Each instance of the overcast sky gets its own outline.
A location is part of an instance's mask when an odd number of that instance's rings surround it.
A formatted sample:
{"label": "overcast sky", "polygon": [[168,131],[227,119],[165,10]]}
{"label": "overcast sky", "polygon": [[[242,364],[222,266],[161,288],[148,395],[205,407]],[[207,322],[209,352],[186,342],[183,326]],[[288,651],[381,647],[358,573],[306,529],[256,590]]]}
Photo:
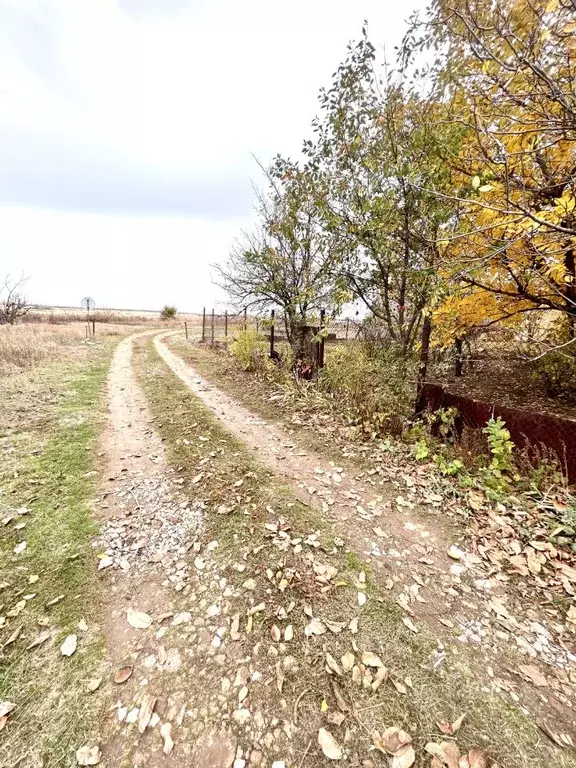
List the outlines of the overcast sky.
{"label": "overcast sky", "polygon": [[190,312],[223,299],[210,281],[210,263],[225,260],[234,237],[252,221],[252,184],[259,177],[252,153],[266,163],[277,152],[296,156],[317,110],[317,95],[344,56],[347,42],[359,36],[363,20],[368,18],[371,40],[391,53],[403,33],[405,17],[423,0],[157,0],[0,0],[0,275],[26,273],[28,298],[37,303],[76,305],[88,294],[102,307],[157,308],[168,302]]}

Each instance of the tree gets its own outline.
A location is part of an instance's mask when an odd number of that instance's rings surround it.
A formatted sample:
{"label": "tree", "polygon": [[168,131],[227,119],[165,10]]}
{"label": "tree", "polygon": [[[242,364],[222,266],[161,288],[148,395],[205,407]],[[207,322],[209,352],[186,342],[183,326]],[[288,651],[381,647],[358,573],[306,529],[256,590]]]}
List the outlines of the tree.
{"label": "tree", "polygon": [[310,327],[318,311],[325,308],[330,314],[345,300],[346,294],[342,289],[337,270],[338,251],[335,239],[320,228],[316,222],[312,176],[295,163],[278,157],[266,173],[269,184],[268,195],[258,194],[259,226],[252,232],[244,233],[233,249],[225,266],[214,265],[218,283],[227,293],[238,308],[249,307],[262,309],[276,307],[282,311],[286,334],[296,361],[312,361],[311,343],[312,337]]}
{"label": "tree", "polygon": [[429,184],[418,184],[418,189],[453,203],[459,212],[458,220],[449,220],[438,240],[446,279],[454,286],[441,313],[457,335],[468,327],[518,321],[525,313],[557,311],[562,314],[568,340],[576,340],[576,37],[575,4],[570,0],[437,0],[424,22],[415,16],[403,47],[406,64],[415,50],[426,49],[437,57],[431,73],[436,86],[436,97],[446,102],[450,124],[461,126],[464,137],[457,153],[443,155],[454,181],[450,192]]}
{"label": "tree", "polygon": [[13,325],[16,321],[24,316],[30,311],[32,307],[28,302],[21,289],[27,279],[22,275],[18,280],[11,280],[10,275],[5,278],[4,285],[0,288],[0,324],[8,324]]}
{"label": "tree", "polygon": [[165,320],[174,319],[177,315],[177,308],[172,305],[165,305],[161,311],[161,319]]}
{"label": "tree", "polygon": [[[304,143],[310,166],[322,182],[318,187],[323,195],[317,204],[326,227],[338,236],[342,244],[342,271],[353,292],[386,327],[391,342],[404,357],[412,353],[424,325],[425,310],[433,294],[436,281],[437,243],[439,228],[453,210],[453,205],[419,190],[432,184],[443,187],[448,173],[436,150],[436,144],[449,138],[439,127],[434,132],[429,129],[434,121],[438,122],[441,105],[406,92],[402,78],[375,63],[375,51],[364,29],[361,41],[349,46],[347,57],[337,70],[331,88],[321,92],[322,117],[314,123],[316,140]],[[452,134],[457,138],[461,129],[451,128]]]}

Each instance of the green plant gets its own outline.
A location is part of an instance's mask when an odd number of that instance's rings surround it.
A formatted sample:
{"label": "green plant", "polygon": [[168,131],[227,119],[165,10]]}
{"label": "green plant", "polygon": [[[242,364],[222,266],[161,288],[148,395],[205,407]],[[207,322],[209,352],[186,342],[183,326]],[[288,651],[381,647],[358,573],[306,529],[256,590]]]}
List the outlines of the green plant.
{"label": "green plant", "polygon": [[425,439],[421,439],[417,441],[414,447],[414,456],[416,460],[424,460],[430,456],[430,452],[429,447]]}
{"label": "green plant", "polygon": [[165,320],[174,319],[177,315],[177,308],[172,305],[165,305],[161,311],[161,319]]}
{"label": "green plant", "polygon": [[362,342],[356,342],[341,346],[331,347],[326,357],[326,364],[318,379],[319,388],[340,404],[349,422],[371,437],[381,436],[391,432],[397,434],[402,432],[411,409],[411,394],[410,387],[402,376],[398,375],[400,361],[381,348]]}
{"label": "green plant", "polygon": [[542,386],[546,394],[552,398],[576,398],[576,355],[565,351],[555,350],[535,361],[532,376],[534,380]]}
{"label": "green plant", "polygon": [[513,458],[514,444],[511,440],[511,436],[509,431],[506,427],[504,420],[500,417],[496,419],[491,417],[483,431],[487,436],[490,451],[492,458],[490,464],[490,470],[498,477],[513,470]]}
{"label": "green plant", "polygon": [[462,461],[458,459],[449,460],[443,454],[439,453],[434,455],[434,460],[443,476],[454,476],[460,474],[464,469],[464,465]]}
{"label": "green plant", "polygon": [[254,330],[245,330],[239,332],[230,346],[230,352],[237,361],[243,370],[251,372],[258,372],[269,371],[273,369],[273,364],[267,353],[267,342],[259,333]]}

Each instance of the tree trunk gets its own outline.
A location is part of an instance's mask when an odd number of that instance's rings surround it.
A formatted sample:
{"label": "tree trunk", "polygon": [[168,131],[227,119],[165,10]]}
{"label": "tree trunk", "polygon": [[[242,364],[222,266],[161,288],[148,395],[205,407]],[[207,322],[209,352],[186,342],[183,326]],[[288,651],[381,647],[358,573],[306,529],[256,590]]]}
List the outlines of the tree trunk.
{"label": "tree trunk", "polygon": [[424,316],[422,328],[421,342],[418,373],[417,384],[417,395],[415,409],[416,416],[425,410],[426,404],[423,397],[423,390],[427,377],[429,359],[430,343],[432,328],[431,316],[427,312]]}
{"label": "tree trunk", "polygon": [[567,273],[571,280],[570,282],[566,284],[565,293],[568,318],[568,337],[570,341],[576,339],[576,266],[574,250],[570,249],[566,251],[565,260],[565,265]]}
{"label": "tree trunk", "polygon": [[463,373],[463,338],[457,338],[454,343],[455,353],[455,377],[461,377]]}

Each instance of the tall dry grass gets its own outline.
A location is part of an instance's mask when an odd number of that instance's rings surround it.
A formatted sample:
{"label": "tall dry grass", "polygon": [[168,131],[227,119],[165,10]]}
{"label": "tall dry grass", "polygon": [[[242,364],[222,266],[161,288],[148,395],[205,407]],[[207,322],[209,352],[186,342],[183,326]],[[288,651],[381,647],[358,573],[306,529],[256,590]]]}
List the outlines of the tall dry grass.
{"label": "tall dry grass", "polygon": [[[81,323],[69,323],[61,325],[23,323],[15,325],[0,325],[0,377],[35,367],[45,362],[54,361],[65,358],[81,348],[86,341],[86,326]],[[132,329],[124,325],[117,326],[108,324],[97,329],[96,341],[128,334]]]}

